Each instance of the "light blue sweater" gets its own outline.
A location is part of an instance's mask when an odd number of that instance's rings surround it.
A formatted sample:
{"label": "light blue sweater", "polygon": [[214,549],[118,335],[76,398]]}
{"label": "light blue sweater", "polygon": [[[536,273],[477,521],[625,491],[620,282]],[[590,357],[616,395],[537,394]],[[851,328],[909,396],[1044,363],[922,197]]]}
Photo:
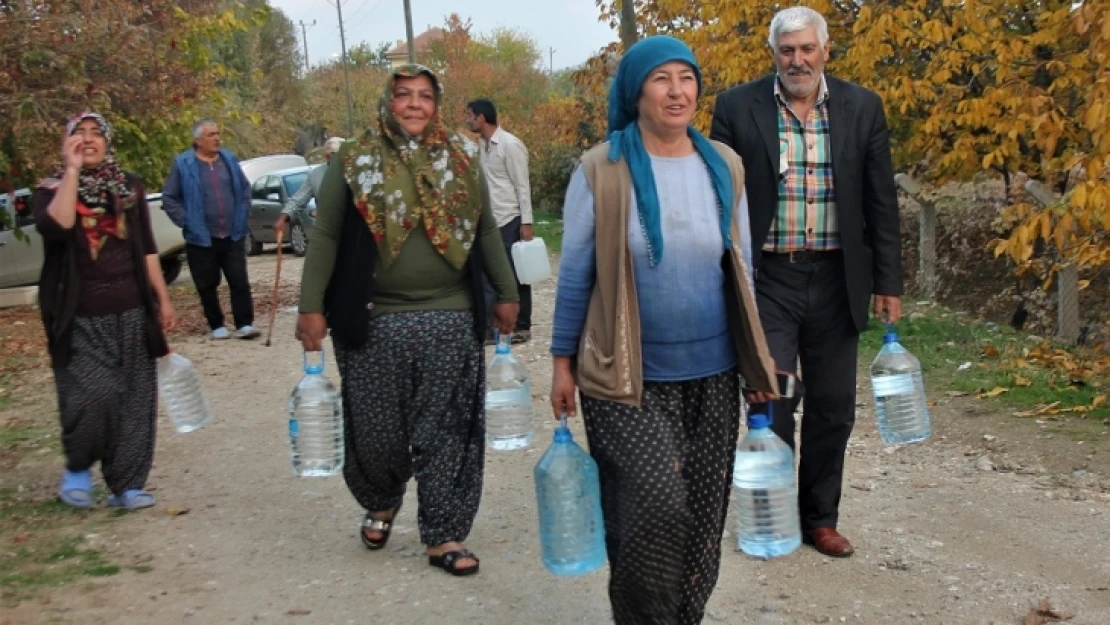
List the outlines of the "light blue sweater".
{"label": "light blue sweater", "polygon": [[[719,228],[718,204],[706,167],[698,154],[680,158],[650,157],[661,206],[661,222],[666,252],[658,266],[650,267],[646,251],[646,240],[639,222],[633,193],[629,227],[629,239],[640,315],[644,380],[657,382],[691,380],[715,375],[736,366],[736,355],[726,308],[727,290],[722,262],[726,253]],[[565,199],[563,241],[555,309],[551,354],[559,356],[576,355],[595,278],[595,234],[594,195],[580,166],[573,174]],[[751,245],[746,200],[738,190],[741,201],[732,209],[740,231],[742,252],[750,269]]]}

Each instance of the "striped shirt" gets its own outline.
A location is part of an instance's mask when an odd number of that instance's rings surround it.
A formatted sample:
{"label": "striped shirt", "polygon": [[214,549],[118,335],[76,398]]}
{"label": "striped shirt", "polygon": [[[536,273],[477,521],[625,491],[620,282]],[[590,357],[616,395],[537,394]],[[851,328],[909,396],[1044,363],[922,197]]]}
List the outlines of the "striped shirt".
{"label": "striped shirt", "polygon": [[835,199],[829,126],[828,87],[822,75],[820,90],[816,103],[805,120],[800,120],[783,94],[778,80],[774,82],[775,98],[778,105],[779,167],[779,207],[763,250],[778,253],[806,250],[831,250],[841,248]]}

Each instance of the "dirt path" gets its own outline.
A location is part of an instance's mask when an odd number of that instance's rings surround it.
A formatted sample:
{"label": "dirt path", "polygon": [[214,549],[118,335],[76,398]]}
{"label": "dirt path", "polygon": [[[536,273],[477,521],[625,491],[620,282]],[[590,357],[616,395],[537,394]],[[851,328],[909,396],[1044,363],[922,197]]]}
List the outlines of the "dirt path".
{"label": "dirt path", "polygon": [[[152,483],[160,506],[111,524],[112,534],[89,538],[117,561],[152,567],[148,573],[127,572],[78,590],[58,591],[42,602],[24,603],[0,618],[3,624],[48,623],[96,624],[235,623],[336,625],[446,623],[520,624],[525,623],[608,623],[605,572],[571,580],[555,579],[539,563],[531,469],[552,435],[547,401],[551,367],[546,356],[554,286],[537,288],[534,341],[518,351],[532,372],[538,443],[523,453],[489,454],[481,512],[468,545],[484,559],[478,577],[457,580],[427,566],[415,527],[414,500],[402,511],[393,541],[384,552],[368,553],[357,541],[360,512],[339,479],[294,479],[287,462],[285,398],[300,376],[301,351],[291,338],[295,316],[291,310],[280,313],[273,348],[254,343],[189,341],[176,346],[199,366],[218,418],[201,431],[178,436],[163,419]],[[934,411],[938,434],[925,446],[886,450],[878,439],[864,385],[856,432],[850,447],[841,526],[857,545],[857,556],[841,562],[828,559],[807,548],[779,561],[757,562],[736,553],[733,533],[727,535],[721,576],[706,623],[1017,623],[1042,598],[1075,615],[1074,624],[1110,624],[1110,487],[1093,472],[1072,475],[1039,468],[1036,457],[999,460],[998,450],[1009,449],[1008,430],[980,443],[971,438],[959,404],[942,402]],[[267,255],[250,261],[257,298],[268,297],[274,259]],[[289,258],[283,272],[290,284],[299,279],[301,261]],[[1035,436],[1029,435],[1012,448],[1036,450]],[[583,441],[581,422],[573,423],[576,436]]]}

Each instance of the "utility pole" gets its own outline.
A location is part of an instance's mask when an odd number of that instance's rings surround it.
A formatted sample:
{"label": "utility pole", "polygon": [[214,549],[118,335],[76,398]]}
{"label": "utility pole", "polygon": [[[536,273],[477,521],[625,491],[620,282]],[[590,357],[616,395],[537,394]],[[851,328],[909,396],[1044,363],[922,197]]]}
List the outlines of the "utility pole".
{"label": "utility pole", "polygon": [[412,21],[411,7],[410,0],[404,0],[404,12],[406,27],[408,62],[411,64],[416,63],[414,40]]}
{"label": "utility pole", "polygon": [[[306,29],[306,25],[302,19],[299,23],[302,30],[302,36],[304,51],[306,75],[310,72],[311,68],[309,58]],[[312,23],[307,26],[315,26],[317,22],[313,19]]]}
{"label": "utility pole", "polygon": [[345,45],[345,36],[341,6],[344,0],[336,0],[335,5],[337,9],[341,42],[342,63],[345,82],[347,109],[347,137],[354,137],[353,124],[353,110],[349,79],[348,64],[348,58]]}
{"label": "utility pole", "polygon": [[620,34],[623,51],[627,52],[637,41],[638,34],[637,33],[635,13],[635,4],[634,0],[622,0],[620,28]]}
{"label": "utility pole", "polygon": [[549,73],[553,76],[553,55],[556,50],[552,47],[549,47]]}

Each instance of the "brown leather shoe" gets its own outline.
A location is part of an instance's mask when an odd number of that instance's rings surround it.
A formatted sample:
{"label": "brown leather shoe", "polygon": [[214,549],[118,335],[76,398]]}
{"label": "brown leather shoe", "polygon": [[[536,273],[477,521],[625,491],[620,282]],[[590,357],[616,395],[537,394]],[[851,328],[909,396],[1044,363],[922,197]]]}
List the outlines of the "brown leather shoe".
{"label": "brown leather shoe", "polygon": [[851,556],[854,552],[854,548],[847,538],[838,533],[835,528],[818,528],[809,532],[803,533],[803,541],[807,544],[812,545],[818,551],[826,556],[842,558]]}

